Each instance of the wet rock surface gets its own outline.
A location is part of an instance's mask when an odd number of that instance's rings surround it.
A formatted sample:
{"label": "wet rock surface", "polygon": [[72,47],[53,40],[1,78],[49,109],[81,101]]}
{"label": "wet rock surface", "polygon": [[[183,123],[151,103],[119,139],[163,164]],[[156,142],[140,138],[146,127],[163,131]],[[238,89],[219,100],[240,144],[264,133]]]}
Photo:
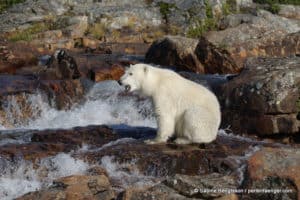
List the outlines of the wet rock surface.
{"label": "wet rock surface", "polygon": [[8,126],[12,126],[15,124],[24,124],[28,123],[28,120],[34,119],[39,116],[39,105],[34,105],[35,103],[33,97],[35,95],[42,99],[50,105],[60,110],[66,109],[70,109],[72,106],[81,102],[84,100],[84,96],[88,89],[85,82],[89,80],[80,79],[82,80],[39,80],[39,78],[33,75],[29,76],[4,75],[0,75],[1,90],[0,103],[1,107],[0,111],[1,119],[0,118],[1,124]]}
{"label": "wet rock surface", "polygon": [[[257,177],[266,176],[273,173],[280,174],[276,169],[280,166],[274,164],[274,173],[270,167],[270,173],[265,171],[263,167],[258,167],[262,173],[256,173],[256,163],[261,164],[259,155],[264,156],[256,152],[264,146],[273,151],[277,155],[276,151],[283,152],[278,155],[282,160],[273,161],[285,166],[297,167],[297,150],[286,149],[284,145],[252,140],[221,133],[215,142],[205,145],[177,145],[170,142],[166,144],[152,145],[145,145],[142,141],[150,135],[154,136],[155,129],[147,131],[141,128],[121,129],[112,129],[105,126],[90,126],[66,130],[27,131],[23,134],[29,134],[30,142],[23,144],[8,144],[1,147],[0,155],[2,162],[12,162],[21,158],[34,163],[34,168],[38,169],[40,174],[46,175],[48,171],[42,170],[43,160],[61,153],[69,153],[76,159],[81,160],[93,167],[86,171],[81,175],[74,175],[53,180],[51,187],[44,187],[37,191],[25,195],[19,199],[30,199],[34,198],[47,199],[62,196],[67,199],[94,198],[113,198],[117,195],[122,199],[146,199],[155,197],[163,199],[176,198],[182,199],[195,198],[199,199],[216,198],[225,198],[236,199],[239,193],[235,194],[236,189],[242,186],[244,177],[252,181]],[[265,161],[265,165],[273,165],[267,158],[262,157]],[[247,161],[249,170],[246,172]],[[248,160],[253,153],[254,155]]]}

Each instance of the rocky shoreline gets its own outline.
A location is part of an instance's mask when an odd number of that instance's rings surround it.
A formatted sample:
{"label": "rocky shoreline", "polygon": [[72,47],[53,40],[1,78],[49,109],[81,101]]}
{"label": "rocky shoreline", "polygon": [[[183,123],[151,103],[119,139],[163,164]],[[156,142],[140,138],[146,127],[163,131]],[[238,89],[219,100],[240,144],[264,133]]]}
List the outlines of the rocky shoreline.
{"label": "rocky shoreline", "polygon": [[[185,1],[146,1],[142,0],[126,1],[105,0],[99,1],[66,1],[28,0],[2,11],[0,17],[0,199],[122,199],[126,200],[145,199],[300,199],[300,38],[299,5],[281,5],[278,14],[267,11],[268,5],[258,4],[250,0],[236,1],[189,0]],[[210,88],[218,97],[222,110],[222,126],[215,142],[203,145],[177,145],[171,142],[158,145],[147,145],[142,141],[155,136],[156,124],[150,99],[123,92],[116,82],[124,72],[126,66],[139,62],[144,62],[172,69],[184,77]]]}

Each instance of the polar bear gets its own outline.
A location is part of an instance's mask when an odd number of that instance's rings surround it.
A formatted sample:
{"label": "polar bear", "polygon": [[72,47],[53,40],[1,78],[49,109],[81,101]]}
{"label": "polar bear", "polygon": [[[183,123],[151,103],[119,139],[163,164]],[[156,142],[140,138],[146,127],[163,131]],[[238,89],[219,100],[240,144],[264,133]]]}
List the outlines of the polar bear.
{"label": "polar bear", "polygon": [[179,144],[202,143],[209,143],[216,139],[217,134],[221,119],[221,115],[219,103],[215,95],[209,90],[203,86],[195,83],[182,77],[173,71],[165,69],[157,68],[147,64],[135,64],[126,69],[125,74],[118,80],[119,84],[125,86],[125,91],[130,92],[137,91],[152,98],[158,125],[157,135],[154,139],[145,141],[150,144],[166,142],[170,137],[175,136],[175,143]]}

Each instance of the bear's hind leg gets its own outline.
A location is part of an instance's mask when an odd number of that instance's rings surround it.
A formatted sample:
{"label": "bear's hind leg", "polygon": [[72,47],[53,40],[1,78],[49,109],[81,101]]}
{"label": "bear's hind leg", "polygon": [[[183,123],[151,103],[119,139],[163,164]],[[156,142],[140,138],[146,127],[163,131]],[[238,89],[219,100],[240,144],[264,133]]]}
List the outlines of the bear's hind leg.
{"label": "bear's hind leg", "polygon": [[189,144],[194,143],[192,141],[186,138],[180,137],[181,138],[177,138],[173,141],[177,144]]}
{"label": "bear's hind leg", "polygon": [[179,136],[179,138],[183,137],[190,141],[190,143],[207,143],[211,142],[215,139],[216,139],[218,128],[218,123],[217,121],[211,113],[210,111],[203,107],[195,107],[192,109],[188,109],[184,114],[183,124],[182,131],[182,136]]}

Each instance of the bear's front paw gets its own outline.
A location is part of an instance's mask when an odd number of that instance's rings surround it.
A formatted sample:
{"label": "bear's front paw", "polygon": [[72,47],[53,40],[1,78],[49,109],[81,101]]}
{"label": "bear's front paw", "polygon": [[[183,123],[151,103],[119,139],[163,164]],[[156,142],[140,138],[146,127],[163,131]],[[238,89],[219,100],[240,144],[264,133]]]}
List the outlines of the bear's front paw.
{"label": "bear's front paw", "polygon": [[155,144],[164,143],[165,141],[154,139],[150,139],[143,141],[147,144]]}

